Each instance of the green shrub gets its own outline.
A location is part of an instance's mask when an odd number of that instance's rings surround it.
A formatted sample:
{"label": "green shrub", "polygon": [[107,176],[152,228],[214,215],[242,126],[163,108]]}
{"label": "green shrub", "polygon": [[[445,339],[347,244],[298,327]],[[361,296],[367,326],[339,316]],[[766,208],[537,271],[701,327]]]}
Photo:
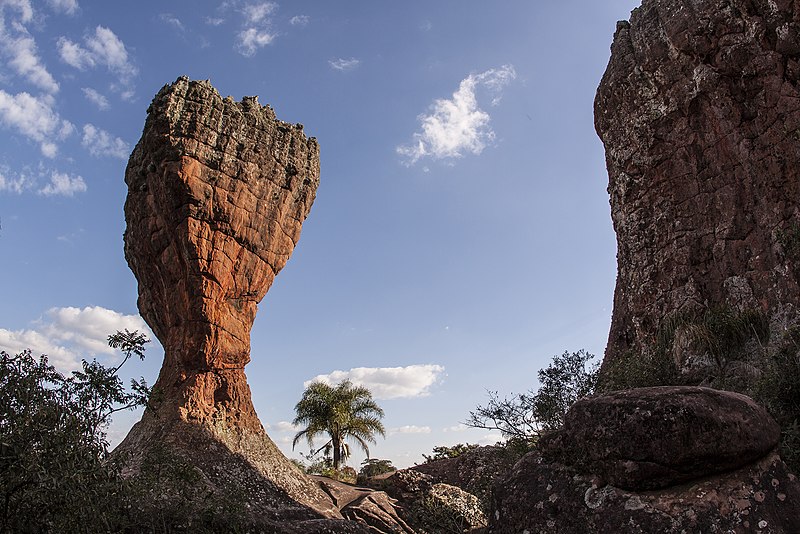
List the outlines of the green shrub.
{"label": "green shrub", "polygon": [[592,394],[596,388],[598,376],[598,365],[590,363],[595,356],[583,350],[571,353],[567,351],[554,357],[552,363],[538,372],[540,387],[536,392],[531,391],[508,398],[500,398],[497,392],[489,392],[489,401],[486,406],[479,406],[471,412],[465,424],[470,427],[494,430],[499,430],[506,439],[515,442],[517,447],[522,444],[532,445],[541,433],[554,430],[562,426],[564,416],[571,405],[581,398]]}
{"label": "green shrub", "polygon": [[465,445],[460,443],[453,446],[435,446],[432,451],[434,453],[430,456],[423,454],[426,463],[441,459],[454,458],[479,447],[479,445],[466,443]]}
{"label": "green shrub", "polygon": [[359,480],[376,476],[387,473],[393,472],[397,470],[392,464],[391,460],[381,459],[369,458],[362,462],[362,466],[358,474],[358,478]]}

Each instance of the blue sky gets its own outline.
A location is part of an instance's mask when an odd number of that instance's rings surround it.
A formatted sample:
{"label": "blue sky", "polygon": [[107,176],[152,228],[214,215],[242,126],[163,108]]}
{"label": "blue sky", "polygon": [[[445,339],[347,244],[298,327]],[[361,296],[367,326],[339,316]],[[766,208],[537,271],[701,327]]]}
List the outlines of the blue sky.
{"label": "blue sky", "polygon": [[[291,456],[291,445],[293,408],[308,380],[351,378],[372,388],[385,410],[389,436],[372,448],[372,455],[405,466],[417,462],[436,445],[497,441],[498,436],[460,426],[472,408],[486,401],[486,389],[509,395],[537,387],[536,374],[555,354],[584,348],[600,356],[605,345],[611,313],[616,247],[608,207],[603,149],[593,130],[592,99],[607,62],[616,20],[628,19],[634,0],[535,2],[529,0],[485,1],[334,2],[241,0],[220,2],[158,1],[0,0],[0,254],[2,258],[0,348],[13,352],[29,346],[67,371],[85,357],[110,362],[120,357],[104,348],[105,336],[121,328],[142,328],[136,305],[136,282],[122,255],[124,167],[143,126],[147,106],[158,89],[181,75],[210,80],[223,96],[259,95],[283,120],[302,123],[321,143],[321,188],[295,253],[261,304],[252,333],[252,363],[246,368],[256,408],[271,437]],[[127,372],[154,381],[164,352],[153,342],[145,362],[133,362]],[[109,436],[118,441],[139,414],[124,414],[112,426]]]}

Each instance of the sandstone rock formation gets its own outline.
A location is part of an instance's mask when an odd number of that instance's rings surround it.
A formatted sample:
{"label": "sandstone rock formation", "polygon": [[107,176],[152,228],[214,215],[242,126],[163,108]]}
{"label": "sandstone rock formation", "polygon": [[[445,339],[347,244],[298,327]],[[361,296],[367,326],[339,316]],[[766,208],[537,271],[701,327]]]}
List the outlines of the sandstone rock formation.
{"label": "sandstone rock formation", "polygon": [[737,469],[763,457],[778,445],[781,429],[767,411],[742,394],[697,387],[654,387],[614,392],[607,395],[579,400],[568,411],[563,428],[541,439],[540,446],[545,457],[581,471],[597,475],[609,484],[625,489],[640,490],[663,488],[711,474]]}
{"label": "sandstone rock formation", "polygon": [[319,183],[319,147],[315,139],[306,137],[300,124],[292,125],[276,119],[274,111],[253,97],[238,102],[220,96],[210,83],[180,78],[157,93],[149,109],[142,137],[130,157],[125,177],[129,189],[126,205],[125,256],[139,283],[139,311],[165,348],[164,362],[155,386],[156,400],[118,449],[134,473],[154,446],[164,447],[195,467],[212,492],[245,491],[248,505],[263,515],[281,519],[312,520],[322,517],[341,518],[328,496],[284,457],[264,431],[254,409],[244,370],[250,358],[250,332],[258,305],[293,252]]}
{"label": "sandstone rock formation", "polygon": [[543,442],[542,451],[531,452],[516,464],[508,476],[495,486],[490,521],[490,533],[548,532],[595,534],[614,532],[648,533],[719,532],[752,532],[791,533],[800,531],[800,484],[773,450],[779,434],[774,421],[749,399],[741,395],[702,388],[663,388],[631,390],[580,401],[567,412],[565,429]]}
{"label": "sandstone rock formation", "polygon": [[800,246],[800,2],[791,0],[644,0],[628,22],[618,23],[610,61],[595,100],[595,126],[605,146],[613,222],[618,241],[618,274],[612,323],[603,369],[630,350],[639,353],[654,343],[664,320],[676,313],[723,307],[739,310],[756,309],[768,314],[775,332],[798,321]]}

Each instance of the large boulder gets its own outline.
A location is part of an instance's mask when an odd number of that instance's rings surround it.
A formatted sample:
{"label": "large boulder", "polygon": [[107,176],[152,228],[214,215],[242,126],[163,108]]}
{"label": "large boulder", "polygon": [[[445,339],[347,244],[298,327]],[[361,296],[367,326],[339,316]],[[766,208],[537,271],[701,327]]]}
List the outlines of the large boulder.
{"label": "large boulder", "polygon": [[742,467],[766,455],[778,444],[781,429],[766,410],[744,395],[700,387],[653,387],[614,392],[598,397],[582,399],[572,406],[566,415],[563,429],[541,439],[541,448],[545,457],[576,469],[580,472],[596,475],[611,485],[632,490],[655,489]]}
{"label": "large boulder", "polygon": [[457,487],[477,497],[480,501],[485,512],[489,509],[491,491],[495,482],[505,477],[522,455],[509,447],[499,446],[484,446],[469,450],[453,458],[444,458],[433,460],[411,467],[410,469],[430,476],[432,481],[436,483],[442,483]]}

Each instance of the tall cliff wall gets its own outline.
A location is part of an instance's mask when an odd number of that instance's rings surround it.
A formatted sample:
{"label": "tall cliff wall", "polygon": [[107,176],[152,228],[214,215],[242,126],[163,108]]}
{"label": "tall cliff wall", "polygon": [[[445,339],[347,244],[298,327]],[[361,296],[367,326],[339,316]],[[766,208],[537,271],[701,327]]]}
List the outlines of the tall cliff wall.
{"label": "tall cliff wall", "polygon": [[798,279],[800,253],[800,2],[791,0],[644,0],[628,22],[618,23],[610,61],[595,100],[595,127],[605,146],[612,217],[618,241],[618,271],[612,322],[603,369],[630,351],[640,353],[653,346],[667,318],[714,309],[763,311],[772,326],[772,343],[786,326],[797,321],[800,290]]}

